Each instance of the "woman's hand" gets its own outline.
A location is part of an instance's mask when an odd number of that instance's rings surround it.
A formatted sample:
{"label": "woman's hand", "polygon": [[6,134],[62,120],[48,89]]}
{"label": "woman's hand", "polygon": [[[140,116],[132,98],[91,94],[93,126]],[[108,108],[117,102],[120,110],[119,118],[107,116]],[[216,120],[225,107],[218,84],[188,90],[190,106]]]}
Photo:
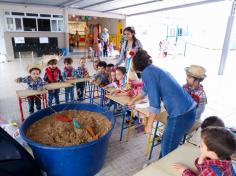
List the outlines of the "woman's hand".
{"label": "woman's hand", "polygon": [[173,166],[173,168],[179,172],[180,174],[184,174],[183,173],[186,169],[190,169],[185,165],[180,163],[174,163]]}

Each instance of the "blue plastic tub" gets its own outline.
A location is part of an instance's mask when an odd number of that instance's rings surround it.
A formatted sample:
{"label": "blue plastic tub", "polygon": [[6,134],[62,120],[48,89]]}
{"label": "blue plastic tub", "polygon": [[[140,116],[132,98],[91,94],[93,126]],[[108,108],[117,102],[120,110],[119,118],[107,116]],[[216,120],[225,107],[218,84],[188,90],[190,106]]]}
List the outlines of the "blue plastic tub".
{"label": "blue plastic tub", "polygon": [[112,128],[107,134],[96,140],[91,142],[75,146],[61,147],[53,147],[40,144],[33,141],[26,137],[25,132],[28,127],[32,124],[40,119],[53,113],[53,111],[49,108],[44,109],[35,113],[31,115],[26,119],[21,127],[20,132],[22,137],[28,144],[31,148],[33,152],[35,158],[42,170],[46,172],[48,176],[91,176],[96,174],[101,169],[103,165],[105,160],[108,147],[108,142],[115,124],[115,119],[112,113],[107,111],[100,107],[96,105],[88,104],[61,104],[53,107],[56,111],[69,110],[84,110],[96,112],[103,114],[104,116],[112,122]]}

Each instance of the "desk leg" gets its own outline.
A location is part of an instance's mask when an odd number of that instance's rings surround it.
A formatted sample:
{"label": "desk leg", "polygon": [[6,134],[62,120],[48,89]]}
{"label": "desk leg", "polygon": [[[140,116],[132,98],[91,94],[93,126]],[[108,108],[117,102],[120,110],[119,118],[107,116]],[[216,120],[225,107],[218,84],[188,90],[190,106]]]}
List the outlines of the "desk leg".
{"label": "desk leg", "polygon": [[159,121],[157,121],[154,134],[153,135],[152,141],[151,148],[149,155],[149,160],[151,160],[152,156],[153,149],[155,146],[154,147],[155,143],[155,136],[157,132],[158,128]]}
{"label": "desk leg", "polygon": [[126,114],[126,109],[128,108],[124,107],[122,111],[123,111],[122,114],[122,123],[121,128],[120,141],[122,141],[123,134],[125,119],[126,115],[125,112]]}
{"label": "desk leg", "polygon": [[45,102],[45,98],[43,93],[42,96],[41,94],[42,100],[43,108],[46,108]]}
{"label": "desk leg", "polygon": [[22,105],[22,99],[20,98],[18,98],[19,105],[21,117],[21,121],[23,122],[24,121],[24,117]]}

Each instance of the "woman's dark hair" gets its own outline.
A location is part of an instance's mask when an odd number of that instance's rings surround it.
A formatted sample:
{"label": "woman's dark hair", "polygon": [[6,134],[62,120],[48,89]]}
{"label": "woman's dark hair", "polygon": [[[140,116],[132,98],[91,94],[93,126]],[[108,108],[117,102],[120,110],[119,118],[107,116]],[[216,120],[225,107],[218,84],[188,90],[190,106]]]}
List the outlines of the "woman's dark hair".
{"label": "woman's dark hair", "polygon": [[123,75],[127,74],[126,73],[126,68],[124,67],[118,67],[115,69],[121,72],[122,72]]}
{"label": "woman's dark hair", "polygon": [[147,51],[143,50],[140,48],[139,48],[136,54],[135,53],[133,60],[132,58],[133,62],[133,66],[135,71],[140,71],[142,72],[145,68],[151,64],[152,64],[152,62],[151,58],[148,54]]}
{"label": "woman's dark hair", "polygon": [[99,62],[98,63],[98,67],[101,67],[106,68],[107,64],[105,61],[101,61]]}
{"label": "woman's dark hair", "polygon": [[207,118],[202,122],[201,127],[201,129],[204,129],[211,126],[211,127],[215,126],[216,127],[225,127],[224,123],[219,117],[215,116],[211,116]]}
{"label": "woman's dark hair", "polygon": [[234,136],[232,132],[229,130],[223,127],[207,127],[201,131],[201,138],[207,147],[207,150],[215,152],[219,158],[219,159],[223,160],[230,159],[231,155],[236,151],[236,141]]}
{"label": "woman's dark hair", "polygon": [[50,60],[47,65],[56,65],[57,64],[57,60],[55,59],[51,60]]}
{"label": "woman's dark hair", "polygon": [[[137,39],[135,36],[135,29],[132,27],[126,27],[123,31],[123,35],[125,31],[127,31],[131,33],[132,34],[133,34],[132,38],[133,36],[133,41],[132,48],[135,48],[136,47],[136,43]],[[129,42],[126,42],[126,48],[128,43]]]}
{"label": "woman's dark hair", "polygon": [[72,64],[73,62],[72,58],[67,57],[67,58],[64,59],[64,64],[68,63],[66,64]]}

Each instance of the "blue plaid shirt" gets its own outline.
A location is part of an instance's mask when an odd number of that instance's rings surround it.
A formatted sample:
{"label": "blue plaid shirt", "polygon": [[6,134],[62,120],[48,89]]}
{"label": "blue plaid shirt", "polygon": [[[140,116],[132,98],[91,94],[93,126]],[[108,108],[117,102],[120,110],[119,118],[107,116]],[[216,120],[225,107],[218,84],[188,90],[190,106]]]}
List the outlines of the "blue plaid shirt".
{"label": "blue plaid shirt", "polygon": [[78,67],[75,71],[74,73],[74,77],[79,78],[83,78],[88,75],[89,75],[88,72],[87,68]]}
{"label": "blue plaid shirt", "polygon": [[142,81],[144,82],[144,86],[142,90],[142,95],[144,96],[148,95],[150,105],[149,110],[150,112],[158,114],[160,111],[160,107],[161,101],[162,101],[167,112],[169,116],[174,117],[178,117],[176,116],[182,115],[196,107],[196,103],[192,100],[191,96],[184,90],[183,89],[174,78],[174,77],[167,72],[153,65],[149,65],[143,70],[142,75]]}
{"label": "blue plaid shirt", "polygon": [[28,85],[28,89],[33,90],[38,90],[42,89],[43,85],[43,81],[42,78],[39,77],[36,81],[32,80],[31,76],[27,76],[22,78],[21,76],[19,79],[20,82],[25,83]]}

